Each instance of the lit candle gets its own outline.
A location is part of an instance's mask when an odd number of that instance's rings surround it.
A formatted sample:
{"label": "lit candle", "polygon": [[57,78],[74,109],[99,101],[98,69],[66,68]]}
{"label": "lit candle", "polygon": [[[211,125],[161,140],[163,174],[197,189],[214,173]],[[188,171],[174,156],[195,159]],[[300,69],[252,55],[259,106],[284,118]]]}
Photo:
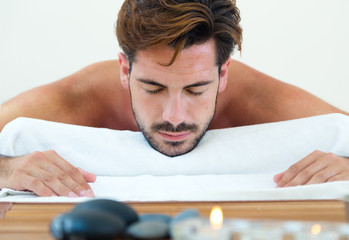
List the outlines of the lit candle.
{"label": "lit candle", "polygon": [[230,234],[228,230],[228,229],[223,226],[223,213],[220,207],[214,207],[211,212],[210,217],[210,222],[209,224],[206,220],[204,223],[201,227],[197,228],[196,232],[194,232],[190,235],[188,239],[193,240],[229,240],[230,238]]}
{"label": "lit candle", "polygon": [[218,230],[222,228],[223,222],[223,213],[220,207],[216,206],[211,210],[210,219],[211,225],[214,229]]}

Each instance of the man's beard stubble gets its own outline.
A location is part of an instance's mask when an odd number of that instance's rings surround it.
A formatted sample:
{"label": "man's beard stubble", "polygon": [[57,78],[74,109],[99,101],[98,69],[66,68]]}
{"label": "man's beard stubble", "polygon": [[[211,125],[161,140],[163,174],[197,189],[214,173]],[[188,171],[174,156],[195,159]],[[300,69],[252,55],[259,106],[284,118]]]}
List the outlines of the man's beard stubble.
{"label": "man's beard stubble", "polygon": [[179,149],[188,140],[178,141],[165,141],[162,143],[167,145],[165,147],[161,146],[161,143],[156,142],[153,137],[151,133],[153,133],[160,131],[164,131],[176,133],[176,132],[189,131],[195,134],[197,134],[199,130],[198,126],[195,124],[190,124],[182,123],[175,127],[170,122],[156,123],[152,124],[151,128],[151,132],[146,131],[144,127],[135,115],[136,121],[145,138],[152,147],[153,148],[166,156],[173,157],[188,153],[195,148],[202,138],[207,130],[208,126],[211,121],[206,125],[198,135],[190,144],[186,149]]}
{"label": "man's beard stubble", "polygon": [[[173,124],[167,121],[162,123],[153,123],[150,128],[150,132],[147,131],[145,126],[136,113],[133,105],[132,98],[132,93],[131,96],[131,101],[132,109],[137,125],[152,148],[161,153],[169,157],[173,157],[185,154],[189,152],[195,148],[203,137],[212,121],[215,114],[217,100],[217,96],[216,98],[214,110],[210,118],[206,123],[200,133],[198,125],[194,124],[181,123],[175,127]],[[163,141],[166,146],[164,150],[160,143],[156,142],[153,137],[151,133],[159,132],[159,131],[172,132],[176,132],[189,131],[195,134],[199,132],[197,136],[192,142],[187,149],[177,149],[185,143],[185,141]],[[165,150],[167,149],[171,150],[171,152]]]}

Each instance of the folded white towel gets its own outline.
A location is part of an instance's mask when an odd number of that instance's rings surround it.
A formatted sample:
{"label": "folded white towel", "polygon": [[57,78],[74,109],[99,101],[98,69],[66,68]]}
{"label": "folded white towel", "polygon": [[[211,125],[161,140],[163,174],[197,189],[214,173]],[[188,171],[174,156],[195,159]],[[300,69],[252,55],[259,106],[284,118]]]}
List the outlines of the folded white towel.
{"label": "folded white towel", "polygon": [[320,116],[281,122],[208,131],[197,147],[192,151],[184,155],[172,158],[164,155],[151,148],[140,132],[123,131],[79,126],[26,118],[19,118],[9,123],[0,134],[0,153],[9,156],[23,155],[35,151],[55,150],[59,155],[74,165],[101,176],[135,176],[147,174],[156,175],[167,175],[230,174],[275,173],[285,170],[291,165],[303,158],[315,150],[334,153],[341,156],[349,156],[349,117],[339,114],[331,114]]}
{"label": "folded white towel", "polygon": [[[97,182],[91,185],[97,197],[108,197],[123,201],[162,201],[175,200],[196,201],[273,200],[322,199],[341,198],[349,194],[349,182],[338,182],[288,188],[276,189],[272,179],[274,174],[287,169],[291,165],[316,150],[334,153],[341,156],[349,156],[349,117],[339,114],[326,115],[275,123],[208,131],[197,147],[188,154],[172,158],[161,154],[150,147],[141,133],[79,126],[26,118],[19,118],[8,124],[0,134],[0,155],[17,156],[33,152],[53,149],[72,164],[98,175]],[[73,199],[61,197],[41,198],[25,193],[2,189],[0,196],[5,196],[1,201],[30,202],[70,202],[86,200],[86,198]]]}

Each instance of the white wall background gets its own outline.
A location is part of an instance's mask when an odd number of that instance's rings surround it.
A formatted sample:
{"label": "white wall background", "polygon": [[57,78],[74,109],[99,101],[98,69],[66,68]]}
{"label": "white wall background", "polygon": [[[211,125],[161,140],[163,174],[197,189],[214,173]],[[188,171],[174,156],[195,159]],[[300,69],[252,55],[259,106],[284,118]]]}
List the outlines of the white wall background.
{"label": "white wall background", "polygon": [[[236,54],[234,58],[238,59],[257,69],[281,80],[301,87],[344,110],[349,111],[349,98],[347,93],[349,88],[349,0],[237,0],[242,16],[242,25],[244,29],[244,39],[242,57]],[[62,0],[58,1],[48,0],[0,0],[0,102],[3,102],[28,89],[57,80],[76,71],[85,66],[94,62],[110,59],[115,59],[119,50],[114,32],[114,25],[118,11],[123,1],[119,0]]]}

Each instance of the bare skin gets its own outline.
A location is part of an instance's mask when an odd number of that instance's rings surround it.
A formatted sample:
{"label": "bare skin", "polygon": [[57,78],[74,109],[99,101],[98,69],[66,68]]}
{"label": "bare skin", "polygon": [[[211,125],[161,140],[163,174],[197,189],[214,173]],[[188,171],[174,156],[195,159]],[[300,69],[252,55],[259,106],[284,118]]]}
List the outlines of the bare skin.
{"label": "bare skin", "polygon": [[[74,74],[58,81],[33,89],[21,94],[2,105],[0,116],[0,130],[10,121],[21,116],[94,127],[104,127],[112,129],[139,131],[131,106],[130,93],[126,85],[121,83],[128,71],[128,65],[121,61],[119,56],[119,61],[106,61],[90,65]],[[346,113],[330,105],[318,98],[294,86],[284,83],[251,68],[235,60],[231,60],[227,70],[227,83],[223,90],[219,90],[215,116],[208,129],[227,128],[231,127],[279,121],[331,113]],[[8,187],[20,190],[31,190],[41,196],[61,195],[66,196],[94,196],[87,182],[95,181],[95,175],[72,166],[54,152],[37,153],[10,159],[0,158],[0,188]],[[279,174],[274,177],[275,182],[281,187],[340,180],[349,180],[349,164],[347,159],[330,154],[316,151],[294,165],[284,172]]]}
{"label": "bare skin", "polygon": [[[55,82],[32,89],[19,95],[3,104],[0,114],[0,131],[9,121],[22,116],[94,127],[106,127],[112,129],[139,131],[132,112],[129,92],[122,87],[120,80],[120,69],[117,59],[93,64],[67,77]],[[286,120],[331,113],[339,113],[348,114],[343,111],[330,105],[322,100],[299,88],[277,80],[258,71],[238,61],[231,60],[228,83],[226,89],[218,95],[216,113],[209,129],[216,129],[270,122]]]}

